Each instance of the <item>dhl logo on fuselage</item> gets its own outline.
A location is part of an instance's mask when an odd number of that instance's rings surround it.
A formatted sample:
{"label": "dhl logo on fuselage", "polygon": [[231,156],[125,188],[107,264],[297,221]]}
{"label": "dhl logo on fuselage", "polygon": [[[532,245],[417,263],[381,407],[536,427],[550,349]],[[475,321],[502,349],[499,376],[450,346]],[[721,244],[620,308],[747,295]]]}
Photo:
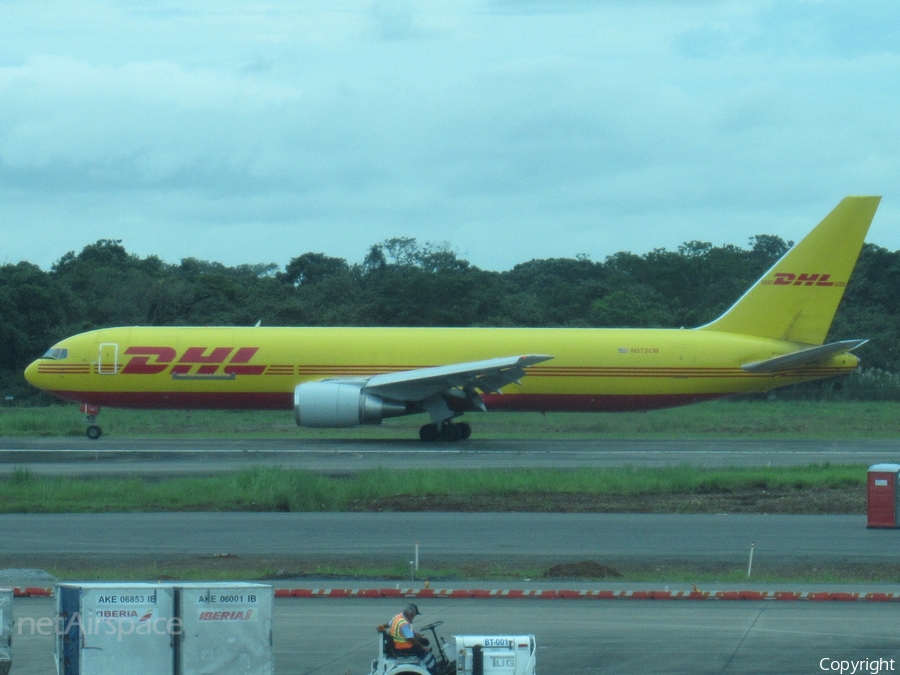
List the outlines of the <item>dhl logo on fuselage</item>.
{"label": "dhl logo on fuselage", "polygon": [[214,347],[192,347],[187,349],[179,356],[177,350],[171,347],[159,346],[135,346],[126,348],[124,354],[131,357],[125,364],[120,372],[124,375],[150,375],[162,373],[168,370],[174,376],[212,376],[223,375],[229,377],[240,375],[262,375],[267,367],[263,365],[247,365],[260,349],[256,347]]}
{"label": "dhl logo on fuselage", "polygon": [[767,285],[792,286],[803,286],[844,287],[848,284],[845,282],[830,281],[831,274],[794,273],[776,272],[773,279],[763,281],[762,284]]}

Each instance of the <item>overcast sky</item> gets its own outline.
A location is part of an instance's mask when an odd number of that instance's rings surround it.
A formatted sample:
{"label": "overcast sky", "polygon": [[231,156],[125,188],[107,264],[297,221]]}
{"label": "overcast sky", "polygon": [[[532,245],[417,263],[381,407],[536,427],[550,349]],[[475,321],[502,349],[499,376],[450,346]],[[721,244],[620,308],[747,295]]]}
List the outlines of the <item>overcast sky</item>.
{"label": "overcast sky", "polygon": [[892,250],[900,248],[900,16],[896,0],[792,0],[719,2],[712,0],[455,0],[187,1],[0,0],[0,264],[27,260],[46,268],[63,255],[102,238],[121,239],[128,252],[174,262],[189,256],[227,264],[278,263],[312,250],[360,262],[371,245],[395,236],[446,244],[479,267],[500,270],[534,258],[588,255],[596,261],[621,250],[640,253],[693,240],[746,246],[752,234],[774,234],[797,241],[846,194],[885,195],[868,240]]}

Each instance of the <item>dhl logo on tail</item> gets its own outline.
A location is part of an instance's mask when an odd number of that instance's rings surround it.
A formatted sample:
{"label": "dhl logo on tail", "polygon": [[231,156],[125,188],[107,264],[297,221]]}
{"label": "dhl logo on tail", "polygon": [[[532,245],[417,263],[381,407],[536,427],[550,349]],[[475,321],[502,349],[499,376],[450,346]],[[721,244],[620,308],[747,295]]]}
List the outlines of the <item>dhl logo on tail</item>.
{"label": "dhl logo on tail", "polygon": [[830,281],[831,274],[797,274],[781,272],[775,272],[775,280],[766,280],[761,283],[768,285],[770,284],[778,286],[810,286],[812,285],[830,287],[835,286],[842,287],[846,287],[846,282],[838,282]]}

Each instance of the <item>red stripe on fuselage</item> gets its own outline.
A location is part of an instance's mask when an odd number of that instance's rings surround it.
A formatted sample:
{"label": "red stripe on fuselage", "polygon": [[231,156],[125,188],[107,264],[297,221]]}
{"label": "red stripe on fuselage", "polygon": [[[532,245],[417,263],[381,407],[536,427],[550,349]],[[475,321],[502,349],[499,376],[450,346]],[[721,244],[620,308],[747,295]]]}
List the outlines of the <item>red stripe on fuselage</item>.
{"label": "red stripe on fuselage", "polygon": [[293,406],[293,392],[237,393],[177,392],[85,392],[50,390],[49,393],[66,400],[114,408],[183,409],[217,409],[230,410],[237,409],[260,410],[291,410]]}

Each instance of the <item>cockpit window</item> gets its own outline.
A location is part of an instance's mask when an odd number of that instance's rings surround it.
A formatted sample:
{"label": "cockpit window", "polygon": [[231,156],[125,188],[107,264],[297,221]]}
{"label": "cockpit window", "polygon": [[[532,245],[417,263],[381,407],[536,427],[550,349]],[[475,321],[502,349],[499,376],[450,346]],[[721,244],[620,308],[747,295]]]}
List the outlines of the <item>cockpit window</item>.
{"label": "cockpit window", "polygon": [[68,358],[68,350],[64,348],[52,348],[44,354],[42,358],[47,359],[60,360]]}

